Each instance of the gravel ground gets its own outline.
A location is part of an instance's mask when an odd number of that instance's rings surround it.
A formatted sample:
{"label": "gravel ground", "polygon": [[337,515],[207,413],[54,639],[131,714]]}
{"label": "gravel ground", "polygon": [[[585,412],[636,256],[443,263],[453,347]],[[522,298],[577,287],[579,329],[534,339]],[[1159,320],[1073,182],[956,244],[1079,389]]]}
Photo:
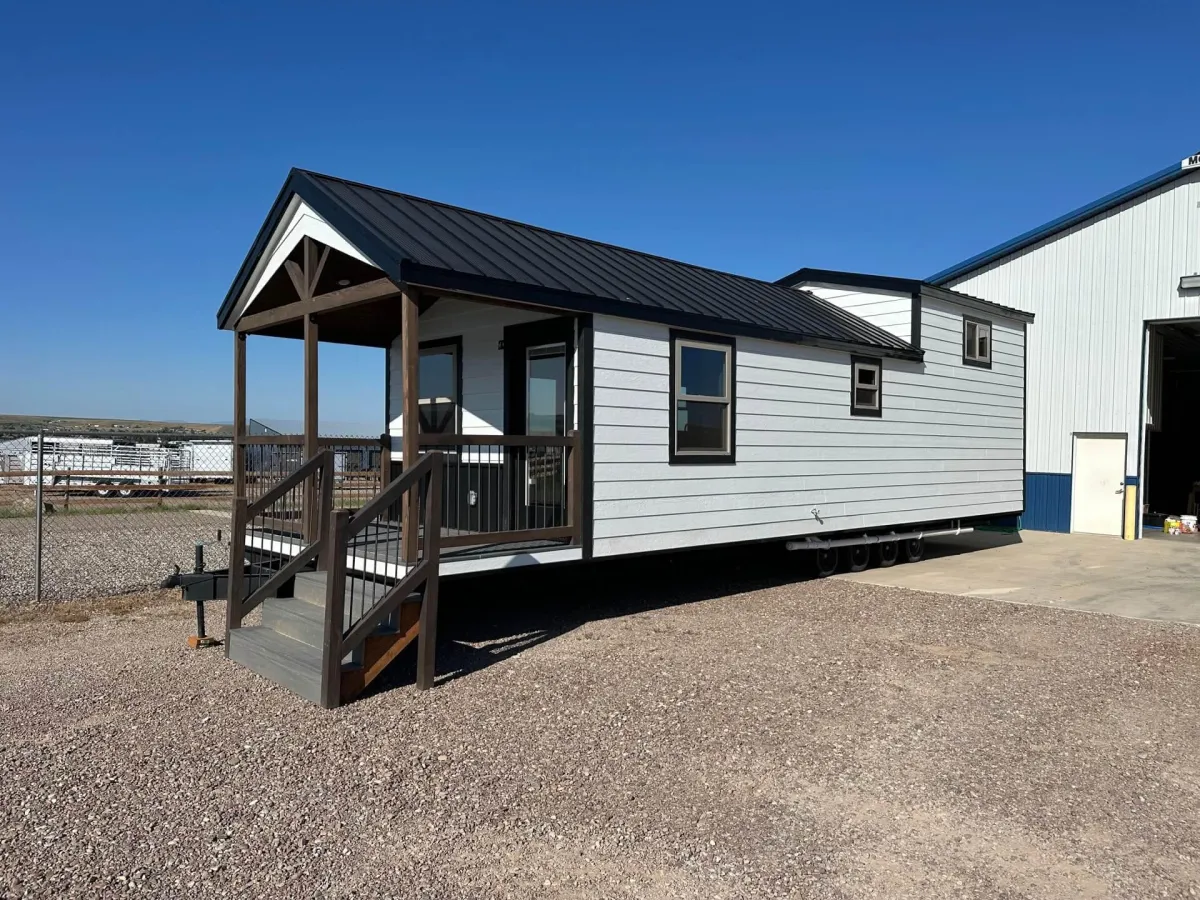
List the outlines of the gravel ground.
{"label": "gravel ground", "polygon": [[[217,510],[174,510],[123,513],[46,515],[43,526],[43,599],[61,600],[108,595],[158,585],[177,563],[186,572],[193,568],[195,542],[206,543],[206,566],[219,569],[228,565],[228,546],[215,540],[218,528],[228,541],[229,512]],[[34,600],[35,526],[34,518],[0,518],[0,606]]]}
{"label": "gravel ground", "polygon": [[1192,897],[1200,887],[1200,631],[1192,628],[831,581],[783,584],[784,576],[758,568],[725,578],[694,556],[689,563],[662,561],[651,575],[613,566],[445,585],[439,688],[420,694],[411,687],[412,657],[401,656],[381,689],[335,712],[314,708],[211,652],[183,649],[190,622],[176,600],[79,624],[37,623],[0,627],[0,897],[48,896],[269,897],[1009,898]]}

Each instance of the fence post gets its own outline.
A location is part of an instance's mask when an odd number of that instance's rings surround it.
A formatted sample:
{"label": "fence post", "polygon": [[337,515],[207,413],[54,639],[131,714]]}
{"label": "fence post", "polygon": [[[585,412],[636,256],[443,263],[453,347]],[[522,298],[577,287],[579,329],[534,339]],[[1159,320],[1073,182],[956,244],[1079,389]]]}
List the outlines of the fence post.
{"label": "fence post", "polygon": [[35,601],[40,602],[42,598],[43,527],[43,486],[44,460],[44,431],[39,430],[38,437],[37,468],[35,494]]}

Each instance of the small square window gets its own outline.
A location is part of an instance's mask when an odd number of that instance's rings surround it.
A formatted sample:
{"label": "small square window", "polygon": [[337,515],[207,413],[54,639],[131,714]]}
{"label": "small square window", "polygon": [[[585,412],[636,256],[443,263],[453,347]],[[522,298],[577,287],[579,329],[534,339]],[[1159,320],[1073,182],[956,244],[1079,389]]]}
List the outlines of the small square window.
{"label": "small square window", "polygon": [[870,358],[852,357],[852,390],[851,415],[878,417],[882,415],[882,360]]}
{"label": "small square window", "polygon": [[963,346],[963,363],[969,365],[990,368],[992,360],[991,323],[986,321],[972,318],[964,317]]}

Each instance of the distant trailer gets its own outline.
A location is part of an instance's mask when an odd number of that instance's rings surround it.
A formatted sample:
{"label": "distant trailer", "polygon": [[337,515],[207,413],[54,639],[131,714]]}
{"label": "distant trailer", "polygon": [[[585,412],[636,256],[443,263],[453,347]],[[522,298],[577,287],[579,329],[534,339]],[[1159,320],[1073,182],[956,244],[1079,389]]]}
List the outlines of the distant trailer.
{"label": "distant trailer", "polygon": [[231,441],[209,440],[184,441],[178,445],[176,457],[179,475],[173,476],[171,483],[182,484],[227,484],[232,483],[233,464],[233,445]]}
{"label": "distant trailer", "polygon": [[[42,485],[70,484],[94,489],[96,496],[133,496],[139,487],[158,486],[166,483],[172,470],[179,470],[180,449],[159,443],[120,443],[110,438],[52,437],[46,436],[42,445]],[[32,436],[22,440],[23,447],[7,455],[8,470],[22,472],[20,483],[32,485],[37,484],[39,437]]]}

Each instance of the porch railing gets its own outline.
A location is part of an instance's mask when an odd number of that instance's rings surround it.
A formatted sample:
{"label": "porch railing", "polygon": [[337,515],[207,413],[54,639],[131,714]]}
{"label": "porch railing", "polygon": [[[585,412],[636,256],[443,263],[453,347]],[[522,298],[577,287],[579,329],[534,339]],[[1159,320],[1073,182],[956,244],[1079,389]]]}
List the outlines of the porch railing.
{"label": "porch railing", "polygon": [[[321,532],[327,532],[333,505],[333,452],[325,449],[251,502],[244,496],[235,499],[232,518],[227,618],[227,631],[241,627],[242,619],[263,600],[274,595],[281,585],[318,558],[323,544],[324,534],[317,534],[306,540],[306,512],[312,508],[312,498],[316,498],[315,518]],[[266,556],[282,559],[289,557],[270,577],[247,596],[245,592],[244,564],[248,534],[253,537],[256,549]],[[326,566],[329,560],[320,560]]]}
{"label": "porch railing", "polygon": [[445,456],[445,472],[441,487],[442,527],[441,547],[451,548],[546,541],[579,543],[581,532],[582,461],[578,431],[560,436],[420,434],[419,444],[424,452],[440,450]]}
{"label": "porch railing", "polygon": [[[389,444],[380,438],[320,437],[317,441],[319,449],[333,451],[334,492],[333,496],[334,508],[357,509],[379,493],[390,479],[389,466]],[[300,435],[250,435],[241,438],[244,458],[244,493],[248,500],[254,501],[297,470],[303,462],[304,437]]]}
{"label": "porch railing", "polygon": [[[394,618],[403,603],[413,595],[420,592],[419,619],[407,625],[418,635],[417,686],[423,689],[433,686],[437,624],[443,454],[432,451],[396,478],[353,516],[345,509],[334,510],[328,522],[322,560],[327,566],[322,702],[327,707],[338,706],[343,686],[342,659],[362,646],[379,626]],[[415,492],[423,507],[422,539],[418,560],[406,563],[401,557],[400,543],[390,537],[391,510],[402,504],[408,493]],[[369,558],[375,576],[347,578],[347,558],[358,558]],[[372,584],[388,585],[377,599]],[[358,677],[369,679],[371,673],[360,673]]]}

